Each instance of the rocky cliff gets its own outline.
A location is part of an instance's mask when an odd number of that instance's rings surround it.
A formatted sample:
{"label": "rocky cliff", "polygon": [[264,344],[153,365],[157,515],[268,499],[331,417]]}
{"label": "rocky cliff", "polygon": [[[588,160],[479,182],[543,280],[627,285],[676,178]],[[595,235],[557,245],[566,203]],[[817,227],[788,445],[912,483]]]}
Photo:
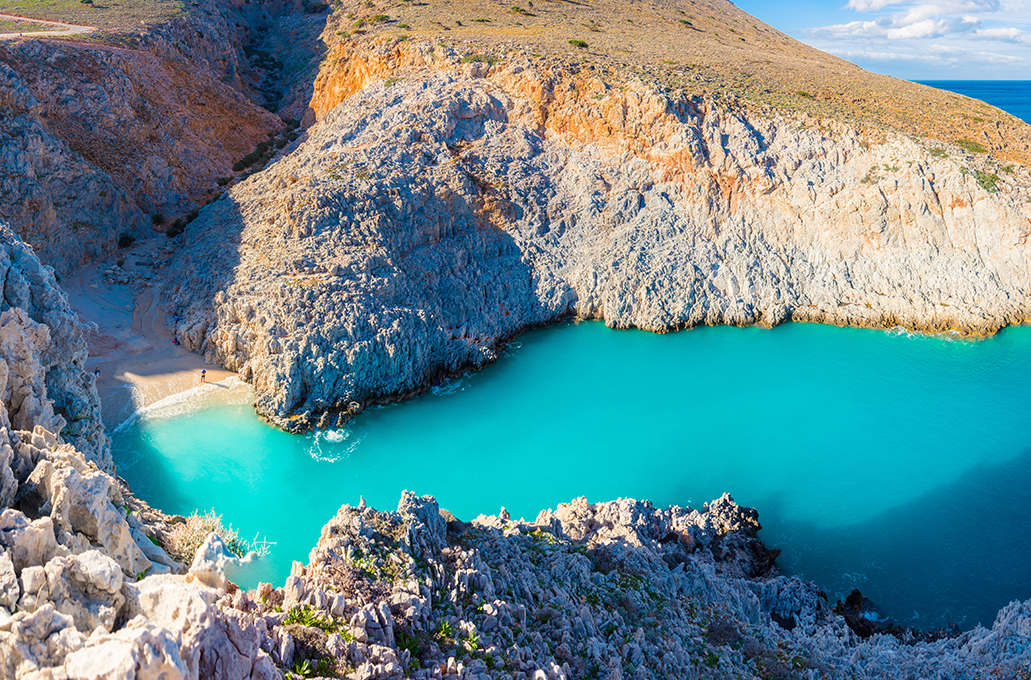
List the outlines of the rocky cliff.
{"label": "rocky cliff", "polygon": [[137,238],[151,236],[210,200],[219,189],[218,179],[234,177],[233,165],[284,124],[247,97],[248,87],[240,73],[241,45],[231,8],[208,1],[187,15],[139,36],[120,36],[129,47],[32,39],[0,45],[0,117],[4,121],[0,151],[0,215],[62,275],[115,250],[122,235]]}
{"label": "rocky cliff", "polygon": [[1028,169],[950,144],[793,112],[770,113],[728,97],[663,93],[641,82],[609,82],[598,71],[556,72],[531,58],[467,63],[440,43],[407,41],[352,55],[353,64],[376,63],[377,49],[391,57],[395,75],[348,96],[312,127],[298,149],[203,211],[171,271],[181,342],[254,382],[259,412],[285,428],[327,426],[368,403],[415,393],[445,374],[494,360],[500,342],[524,329],[570,315],[661,332],[698,324],[777,324],[787,320],[984,334],[1029,317]]}

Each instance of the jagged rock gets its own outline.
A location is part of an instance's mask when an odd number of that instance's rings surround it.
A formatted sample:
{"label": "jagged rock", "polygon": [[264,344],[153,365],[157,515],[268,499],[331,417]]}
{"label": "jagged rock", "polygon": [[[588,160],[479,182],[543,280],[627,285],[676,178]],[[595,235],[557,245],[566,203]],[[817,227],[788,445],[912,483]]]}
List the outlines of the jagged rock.
{"label": "jagged rock", "polygon": [[27,567],[44,565],[54,557],[68,555],[68,549],[57,543],[54,524],[50,516],[31,521],[18,511],[8,508],[0,516],[0,529],[4,545],[8,547],[15,570],[19,573]]}
{"label": "jagged rock", "polygon": [[49,514],[58,528],[73,534],[82,533],[117,561],[126,574],[134,576],[149,569],[151,564],[133,538],[124,513],[120,508],[122,500],[119,488],[111,476],[89,465],[71,447],[61,447],[52,452],[38,464],[26,483],[37,488],[49,507]]}
{"label": "jagged rock", "polygon": [[83,648],[66,656],[63,670],[69,680],[120,680],[132,678],[138,680],[185,680],[190,677],[185,664],[180,656],[178,641],[170,631],[154,624],[141,617],[136,617],[116,633],[105,633],[99,630],[90,635]]}
{"label": "jagged rock", "polygon": [[189,569],[189,573],[202,583],[213,588],[224,588],[226,584],[225,570],[228,564],[240,561],[230,554],[219,534],[212,532],[205,539],[199,548]]}
{"label": "jagged rock", "polygon": [[[39,427],[58,435],[104,469],[111,469],[110,446],[100,418],[100,405],[93,377],[84,370],[87,352],[82,325],[69,307],[67,297],[57,284],[53,270],[41,264],[31,249],[18,238],[6,224],[0,224],[0,278],[3,282],[0,321],[0,397],[7,411],[0,418],[0,427],[6,428],[6,440],[11,440],[14,429],[30,432]],[[7,458],[3,445],[11,445],[17,453],[20,441],[0,441],[0,458]]]}
{"label": "jagged rock", "polygon": [[6,608],[9,612],[13,610],[19,599],[20,595],[20,588],[14,566],[9,554],[6,552],[0,552],[0,607]]}
{"label": "jagged rock", "polygon": [[229,680],[242,680],[257,672],[259,677],[267,677],[268,668],[266,663],[260,662],[259,635],[258,629],[250,618],[236,610],[220,612],[215,605],[222,593],[201,583],[192,576],[155,575],[129,586],[128,614],[142,617],[170,631],[179,639],[181,656],[187,670],[187,677],[217,678]]}
{"label": "jagged rock", "polygon": [[0,666],[5,678],[17,679],[42,668],[60,666],[68,655],[80,649],[85,641],[85,636],[74,628],[72,617],[56,612],[51,603],[34,612],[18,612],[8,621],[0,624]]}
{"label": "jagged rock", "polygon": [[77,555],[59,557],[49,560],[44,567],[28,567],[22,571],[22,596],[19,602],[19,608],[24,611],[34,611],[51,603],[58,612],[71,617],[76,628],[81,631],[92,631],[98,627],[109,632],[113,630],[116,619],[126,599],[122,593],[123,577],[121,570],[115,561],[94,549]]}

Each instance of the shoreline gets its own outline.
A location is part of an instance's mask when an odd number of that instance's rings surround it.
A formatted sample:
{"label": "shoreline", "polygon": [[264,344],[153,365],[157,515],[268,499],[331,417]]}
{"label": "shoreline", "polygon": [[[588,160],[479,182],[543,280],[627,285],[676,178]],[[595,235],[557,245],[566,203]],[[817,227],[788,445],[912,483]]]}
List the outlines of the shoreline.
{"label": "shoreline", "polygon": [[[103,422],[106,430],[112,432],[135,413],[173,395],[185,392],[206,383],[224,386],[238,374],[205,362],[203,357],[174,344],[160,300],[161,286],[112,283],[102,272],[111,263],[105,261],[83,268],[62,283],[72,308],[87,327],[85,334],[90,354],[85,367],[88,372],[100,371],[97,388],[101,401]],[[155,259],[148,251],[161,243],[157,239],[130,253],[118,254],[129,268]],[[201,370],[206,371],[206,378],[202,381]]]}

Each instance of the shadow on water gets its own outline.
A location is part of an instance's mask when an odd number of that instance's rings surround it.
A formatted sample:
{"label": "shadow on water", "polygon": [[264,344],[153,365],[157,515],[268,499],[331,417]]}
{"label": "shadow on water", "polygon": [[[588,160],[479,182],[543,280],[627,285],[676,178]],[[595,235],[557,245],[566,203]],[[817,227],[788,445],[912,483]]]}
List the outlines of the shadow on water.
{"label": "shadow on water", "polygon": [[[893,609],[879,611],[907,625],[925,629],[955,622],[968,629],[979,623],[990,628],[999,609],[1013,600],[1031,598],[1031,461],[1031,450],[1003,463],[982,466],[909,502],[884,511],[866,521],[831,529],[806,522],[780,520],[775,498],[761,504],[761,518],[770,529],[762,532],[767,545],[785,550],[778,562],[787,573],[800,561],[808,566],[798,574],[827,588],[829,600],[842,599],[856,586],[875,603],[892,601]],[[801,555],[817,545],[822,555]]]}

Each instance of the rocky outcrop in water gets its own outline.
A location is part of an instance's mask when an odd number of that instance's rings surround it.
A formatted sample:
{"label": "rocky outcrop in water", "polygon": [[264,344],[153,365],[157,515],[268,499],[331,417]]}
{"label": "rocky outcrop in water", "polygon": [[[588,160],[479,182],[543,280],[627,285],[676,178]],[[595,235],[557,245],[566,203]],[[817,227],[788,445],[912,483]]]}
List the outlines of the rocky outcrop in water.
{"label": "rocky outcrop in water", "polygon": [[447,374],[494,360],[500,344],[515,333],[571,315],[660,332],[701,324],[775,325],[788,320],[985,334],[1029,317],[1030,175],[1021,165],[993,170],[991,159],[885,132],[870,135],[842,123],[787,114],[770,116],[731,101],[664,95],[637,83],[617,86],[589,73],[560,75],[539,70],[532,60],[460,65],[439,46],[408,42],[394,51],[395,77],[366,87],[325,115],[298,149],[203,211],[169,272],[180,342],[255,383],[258,412],[286,429],[333,425],[367,404],[412,395]]}
{"label": "rocky outcrop in water", "polygon": [[322,676],[338,674],[353,678],[734,678],[875,678],[1008,676],[1031,662],[1024,644],[1031,603],[1013,603],[1001,612],[991,631],[980,628],[932,643],[877,634],[865,641],[854,634],[813,584],[779,575],[765,558],[755,514],[725,496],[700,509],[660,508],[629,499],[594,505],[581,498],[542,513],[532,522],[482,516],[467,524],[438,509],[432,498],[405,495],[394,513],[344,506],[325,528],[307,567],[298,563],[282,589],[261,585],[256,592],[228,595],[222,603],[256,620],[262,645],[280,665]]}

